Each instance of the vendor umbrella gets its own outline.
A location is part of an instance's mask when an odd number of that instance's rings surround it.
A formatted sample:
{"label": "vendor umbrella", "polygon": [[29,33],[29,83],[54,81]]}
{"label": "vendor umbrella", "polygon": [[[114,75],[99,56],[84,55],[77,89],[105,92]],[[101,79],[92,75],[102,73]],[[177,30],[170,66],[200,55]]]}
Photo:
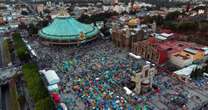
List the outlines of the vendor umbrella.
{"label": "vendor umbrella", "polygon": [[53,93],[51,94],[53,98],[53,100],[57,105],[60,101],[60,95],[56,93]]}
{"label": "vendor umbrella", "polygon": [[57,106],[57,110],[67,110],[67,106],[63,103],[60,103],[58,107]]}
{"label": "vendor umbrella", "polygon": [[140,105],[137,105],[136,108],[136,110],[142,110]]}

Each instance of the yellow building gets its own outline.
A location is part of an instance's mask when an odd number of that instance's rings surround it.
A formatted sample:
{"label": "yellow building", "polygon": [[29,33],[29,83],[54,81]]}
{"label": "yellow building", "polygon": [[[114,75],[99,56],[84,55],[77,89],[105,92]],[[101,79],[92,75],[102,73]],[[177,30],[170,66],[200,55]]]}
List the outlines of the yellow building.
{"label": "yellow building", "polygon": [[137,18],[133,18],[135,19],[131,19],[128,21],[128,25],[131,26],[138,26],[136,25],[140,24],[140,20]]}
{"label": "yellow building", "polygon": [[203,51],[191,48],[187,48],[182,51],[174,53],[170,56],[170,59],[171,63],[172,63],[180,67],[188,66],[189,65],[196,61],[198,61],[203,60],[204,56],[205,56]]}
{"label": "yellow building", "polygon": [[183,52],[185,52],[185,54],[190,54],[188,55],[193,56],[193,61],[195,61],[202,60],[204,57],[204,52],[203,51],[191,48],[186,48],[186,50],[185,48]]}

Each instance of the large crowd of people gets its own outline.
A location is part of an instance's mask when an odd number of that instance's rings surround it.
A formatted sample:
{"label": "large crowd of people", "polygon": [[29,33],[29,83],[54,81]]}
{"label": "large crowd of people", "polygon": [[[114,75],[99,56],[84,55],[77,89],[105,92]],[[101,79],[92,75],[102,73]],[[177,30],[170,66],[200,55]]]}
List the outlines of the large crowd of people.
{"label": "large crowd of people", "polygon": [[140,71],[141,67],[146,63],[144,60],[138,60],[128,56],[128,51],[120,48],[115,47],[110,41],[97,40],[97,41],[82,45],[78,47],[77,46],[71,47],[55,47],[57,46],[49,47],[38,44],[35,40],[31,45],[35,50],[38,56],[39,64],[40,68],[54,69],[58,74],[61,79],[61,88],[62,100],[67,104],[69,108],[76,109],[81,107],[86,108],[103,108],[126,109],[126,108],[130,109],[141,106],[136,104],[137,100],[137,95],[127,95],[124,90],[122,86],[128,86],[129,81],[131,76]]}
{"label": "large crowd of people", "polygon": [[183,84],[179,83],[178,81],[171,78],[165,73],[161,73],[154,77],[154,85],[157,85],[160,90],[157,94],[153,90],[149,93],[141,95],[135,93],[128,95],[122,87],[129,87],[130,78],[136,73],[140,71],[142,66],[147,62],[142,59],[135,59],[129,56],[127,50],[115,47],[111,41],[105,40],[97,40],[83,45],[70,47],[48,46],[42,45],[36,41],[31,41],[31,47],[35,50],[37,54],[37,58],[40,68],[45,69],[52,69],[56,71],[61,79],[60,90],[61,97],[61,101],[65,103],[69,109],[77,109],[75,110],[84,109],[107,109],[109,108],[121,110],[124,109],[134,110],[136,108],[138,109],[142,107],[151,108],[158,108],[154,102],[156,99],[162,103],[170,107],[174,108],[181,107],[187,103],[186,101],[188,96],[188,89],[183,87]]}

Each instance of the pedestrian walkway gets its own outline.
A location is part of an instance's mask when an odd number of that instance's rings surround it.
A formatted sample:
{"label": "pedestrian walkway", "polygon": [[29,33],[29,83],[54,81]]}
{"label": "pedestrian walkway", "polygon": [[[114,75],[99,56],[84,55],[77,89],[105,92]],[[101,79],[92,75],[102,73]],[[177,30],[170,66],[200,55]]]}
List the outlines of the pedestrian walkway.
{"label": "pedestrian walkway", "polygon": [[21,73],[19,72],[18,72],[20,68],[21,67],[10,67],[8,68],[0,68],[0,85],[7,83],[8,80],[15,75]]}
{"label": "pedestrian walkway", "polygon": [[3,38],[0,34],[0,68],[4,67],[3,66]]}

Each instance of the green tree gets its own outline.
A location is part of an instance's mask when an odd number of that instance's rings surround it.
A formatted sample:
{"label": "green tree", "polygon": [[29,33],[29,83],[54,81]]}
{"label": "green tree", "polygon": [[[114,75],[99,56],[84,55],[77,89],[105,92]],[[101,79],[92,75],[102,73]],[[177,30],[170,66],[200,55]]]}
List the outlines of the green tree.
{"label": "green tree", "polygon": [[196,73],[196,69],[195,69],[191,72],[190,77],[192,79],[196,79],[197,77]]}
{"label": "green tree", "polygon": [[208,62],[204,68],[204,72],[207,73],[208,73]]}
{"label": "green tree", "polygon": [[90,18],[91,17],[85,14],[82,14],[78,20],[81,22],[89,24],[93,22],[92,21]]}
{"label": "green tree", "polygon": [[21,29],[27,29],[27,25],[25,23],[21,22],[20,23],[19,25],[18,23],[18,28]]}
{"label": "green tree", "polygon": [[13,36],[14,43],[17,55],[21,61],[24,61],[22,62],[28,61],[29,57],[30,57],[29,54],[29,53],[25,44],[21,37],[20,33],[14,33]]}
{"label": "green tree", "polygon": [[24,79],[26,82],[26,83],[29,93],[33,99],[36,104],[39,100],[46,98],[48,95],[49,97],[49,95],[46,88],[45,87],[41,78],[40,74],[39,74],[37,66],[33,64],[25,64],[24,66],[23,64],[22,70]]}
{"label": "green tree", "polygon": [[156,25],[162,25],[164,22],[164,18],[162,16],[158,15],[157,16],[153,16],[153,20],[158,24]]}
{"label": "green tree", "polygon": [[153,22],[153,18],[150,16],[145,16],[143,19],[142,23],[147,24],[152,23]]}
{"label": "green tree", "polygon": [[24,15],[28,15],[28,12],[26,11],[22,11],[21,14]]}
{"label": "green tree", "polygon": [[182,14],[178,11],[175,11],[173,12],[169,12],[166,16],[166,20],[172,20],[170,21],[175,20],[180,16],[178,15]]}
{"label": "green tree", "polygon": [[192,31],[198,29],[198,24],[196,22],[190,21],[183,21],[179,23],[178,22],[177,29],[177,30],[183,32]]}
{"label": "green tree", "polygon": [[44,9],[43,12],[46,13],[50,13],[52,12],[48,9]]}
{"label": "green tree", "polygon": [[176,31],[177,29],[177,22],[173,21],[164,21],[163,25],[161,25],[165,28],[172,29],[170,30]]}
{"label": "green tree", "polygon": [[38,102],[35,104],[35,110],[53,110],[54,108],[54,104],[50,97],[45,97],[47,98],[42,99]]}
{"label": "green tree", "polygon": [[208,58],[205,62],[208,67]]}
{"label": "green tree", "polygon": [[208,22],[203,22],[199,24],[199,28],[200,32],[208,32]]}
{"label": "green tree", "polygon": [[38,28],[32,23],[30,23],[29,26],[28,30],[30,35],[37,34],[38,32]]}
{"label": "green tree", "polygon": [[21,37],[20,33],[16,32],[14,34],[13,32],[13,37]]}
{"label": "green tree", "polygon": [[195,80],[200,78],[203,77],[203,73],[204,73],[203,69],[199,68],[195,68],[197,69],[194,69],[190,75],[191,78]]}

